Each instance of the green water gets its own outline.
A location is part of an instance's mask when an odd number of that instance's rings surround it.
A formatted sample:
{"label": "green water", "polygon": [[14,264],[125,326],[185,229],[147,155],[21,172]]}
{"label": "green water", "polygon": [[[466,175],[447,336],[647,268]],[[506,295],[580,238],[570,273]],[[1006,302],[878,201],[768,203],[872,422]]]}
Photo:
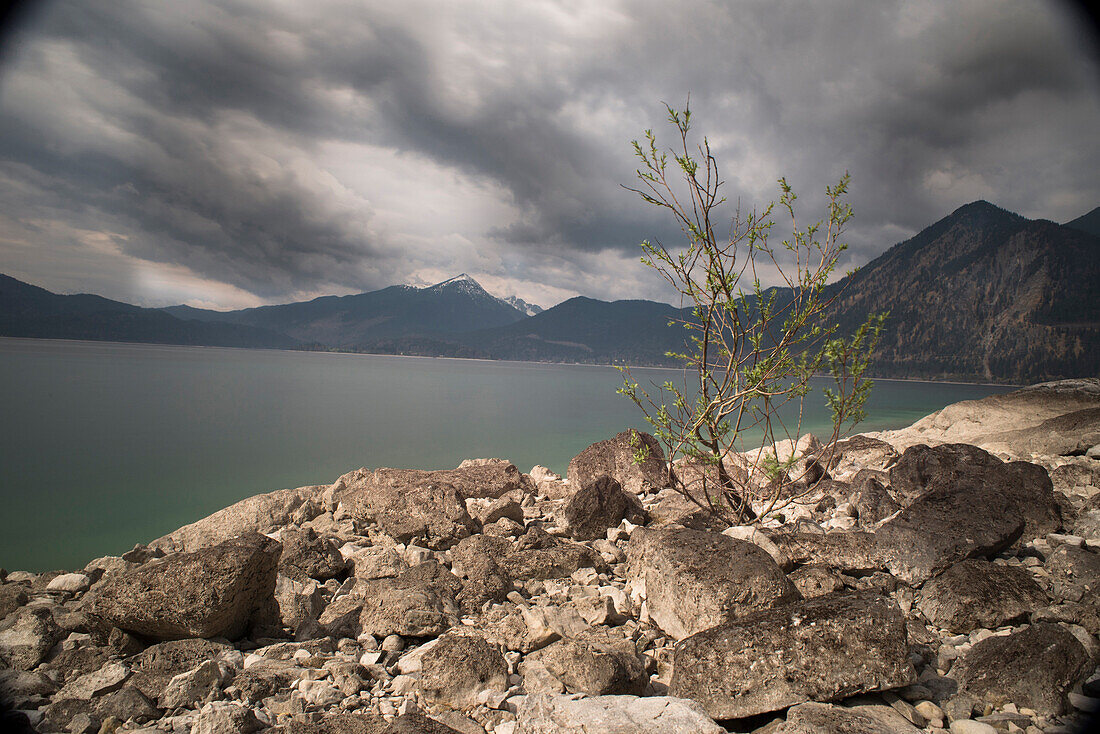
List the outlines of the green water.
{"label": "green water", "polygon": [[[614,392],[621,380],[613,368],[585,366],[0,338],[0,566],[12,570],[77,569],[94,557],[122,552],[253,494],[286,487],[332,483],[340,474],[359,467],[449,468],[470,457],[506,457],[525,471],[539,463],[563,474],[570,459],[588,445],[630,427],[646,428],[635,406]],[[947,404],[1009,389],[974,385],[877,381],[862,431],[901,427]],[[639,370],[634,377],[641,383],[679,377],[675,370]],[[824,410],[809,415],[805,430],[824,432]]]}

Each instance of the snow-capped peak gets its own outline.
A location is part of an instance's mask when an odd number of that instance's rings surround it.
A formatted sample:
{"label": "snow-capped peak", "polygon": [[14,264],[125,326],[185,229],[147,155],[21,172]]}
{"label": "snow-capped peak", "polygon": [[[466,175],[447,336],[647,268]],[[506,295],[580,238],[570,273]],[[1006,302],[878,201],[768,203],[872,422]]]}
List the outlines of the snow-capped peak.
{"label": "snow-capped peak", "polygon": [[423,290],[450,291],[457,291],[478,299],[490,299],[514,309],[527,316],[532,316],[543,311],[542,307],[527,302],[513,295],[505,298],[495,296],[486,291],[473,277],[466,273],[461,274],[427,287]]}

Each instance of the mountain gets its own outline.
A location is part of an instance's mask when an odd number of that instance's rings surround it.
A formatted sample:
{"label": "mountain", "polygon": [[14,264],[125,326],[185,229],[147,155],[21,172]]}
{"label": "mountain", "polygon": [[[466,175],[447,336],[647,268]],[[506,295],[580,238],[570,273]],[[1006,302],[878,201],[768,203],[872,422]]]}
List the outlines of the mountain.
{"label": "mountain", "polygon": [[830,287],[827,297],[840,293],[829,316],[849,332],[871,312],[891,312],[875,357],[873,371],[878,376],[1001,381],[1027,383],[1064,377],[1095,376],[1100,368],[1100,237],[1045,220],[1030,220],[982,200],[964,206]]}
{"label": "mountain", "polygon": [[664,354],[671,350],[683,350],[684,329],[679,325],[669,326],[668,321],[682,319],[682,312],[666,304],[642,300],[626,300],[607,302],[585,297],[575,297],[527,319],[510,325],[463,335],[459,340],[493,359],[544,361],[565,361],[585,363],[627,363],[637,365],[671,364]]}
{"label": "mountain", "polygon": [[1066,222],[1064,226],[1075,229],[1100,237],[1100,206],[1073,220]]}
{"label": "mountain", "polygon": [[318,344],[332,348],[368,351],[371,345],[384,340],[450,336],[459,333],[507,325],[525,318],[525,314],[514,306],[489,294],[469,275],[463,274],[429,287],[393,286],[376,291],[346,296],[323,296],[310,301],[224,312],[209,311],[183,306],[164,308],[167,313],[189,319],[245,324],[283,333],[303,342]]}
{"label": "mountain", "polygon": [[534,316],[546,310],[538,305],[529,303],[513,295],[502,299],[502,300],[528,316]]}
{"label": "mountain", "polygon": [[206,323],[181,319],[157,309],[142,308],[94,295],[60,295],[0,274],[0,336],[94,340],[190,345],[262,348],[295,348],[298,340],[274,332],[244,325],[223,323]]}
{"label": "mountain", "polygon": [[[1100,368],[1100,237],[1094,234],[1100,209],[1065,224],[1025,218],[981,200],[964,206],[824,290],[832,302],[827,318],[849,334],[872,312],[890,311],[872,369],[875,376],[1029,383],[1066,377],[1095,376]],[[303,302],[224,312],[177,306],[159,310],[144,309],[88,295],[63,297],[0,275],[0,335],[37,336],[239,346],[302,346],[365,352],[521,360],[642,365],[673,365],[665,352],[682,350],[686,330],[668,323],[690,317],[690,311],[646,300],[602,301],[578,296],[544,311],[520,300],[495,298],[464,273],[429,287],[396,286],[351,296],[327,296]],[[790,294],[781,290],[776,295],[780,303]]]}

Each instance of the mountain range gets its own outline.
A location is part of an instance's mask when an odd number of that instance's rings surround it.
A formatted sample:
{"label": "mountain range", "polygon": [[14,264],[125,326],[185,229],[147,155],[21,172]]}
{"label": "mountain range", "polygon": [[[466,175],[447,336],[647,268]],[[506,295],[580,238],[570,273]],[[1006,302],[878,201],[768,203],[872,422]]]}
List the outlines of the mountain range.
{"label": "mountain range", "polygon": [[[849,333],[871,312],[890,311],[872,370],[876,376],[1018,382],[1095,375],[1100,371],[1100,208],[1065,224],[1025,218],[982,200],[964,206],[827,288],[824,297],[834,300],[828,318]],[[465,273],[427,288],[395,286],[357,295],[320,297],[309,301],[224,312],[180,306],[152,310],[89,295],[64,296],[0,275],[0,335],[251,347],[312,349],[540,361],[673,365],[665,352],[681,349],[685,330],[668,322],[690,316],[690,310],[645,300],[602,301],[578,296],[545,310],[516,298],[496,298]]]}

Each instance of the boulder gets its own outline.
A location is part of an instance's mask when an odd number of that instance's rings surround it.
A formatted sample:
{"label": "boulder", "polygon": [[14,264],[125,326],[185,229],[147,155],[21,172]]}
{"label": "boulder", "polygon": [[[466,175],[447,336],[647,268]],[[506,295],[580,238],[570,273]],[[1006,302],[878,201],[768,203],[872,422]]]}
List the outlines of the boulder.
{"label": "boulder", "polygon": [[707,508],[693,501],[681,491],[671,488],[665,488],[658,493],[654,503],[649,506],[650,527],[664,527],[672,525],[693,529],[720,532],[730,525]]}
{"label": "boulder", "polygon": [[503,601],[514,586],[512,577],[502,566],[500,562],[513,548],[512,542],[501,537],[478,534],[462,540],[451,551],[452,569],[465,580],[457,599],[463,607],[471,610],[480,608],[485,601]]}
{"label": "boulder", "polygon": [[1051,480],[1045,469],[1035,464],[1019,461],[1006,463],[980,448],[966,444],[945,444],[933,447],[918,445],[908,448],[890,471],[890,486],[894,492],[911,500],[936,492],[957,491],[964,494],[997,492],[1002,495],[1002,503],[1025,522],[1025,537],[1030,539],[1058,530],[1061,526],[1061,520],[1055,500]]}
{"label": "boulder", "polygon": [[[926,483],[934,488],[924,493],[896,516],[883,524],[875,533],[876,543],[891,573],[912,584],[918,584],[958,562],[970,558],[991,557],[1016,541],[1023,533],[1026,523],[1020,496],[1003,482],[1009,472],[1002,467],[992,472],[993,476],[976,471],[963,472],[957,469],[944,469],[951,481],[932,478]],[[984,452],[975,455],[972,447],[935,447],[957,453],[969,461],[997,460]],[[928,448],[919,446],[907,450],[902,459],[912,452]]]}
{"label": "boulder", "polygon": [[894,500],[874,471],[862,470],[854,476],[851,484],[852,488],[853,502],[858,513],[859,525],[865,528],[873,528],[880,522],[901,509],[900,505]]}
{"label": "boulder", "polygon": [[321,496],[324,487],[308,486],[295,489],[286,489],[247,498],[196,522],[180,528],[149,543],[149,548],[166,552],[192,552],[249,533],[270,533],[297,520],[301,522],[307,521],[321,511],[316,505],[313,514],[299,512]]}
{"label": "boulder", "polygon": [[317,621],[325,608],[328,594],[326,589],[314,578],[306,578],[304,582],[279,573],[277,578],[274,594],[278,609],[281,624],[292,631],[296,631],[303,625]]}
{"label": "boulder", "polygon": [[278,568],[282,574],[301,579],[311,578],[323,581],[340,575],[346,570],[346,562],[333,542],[326,538],[319,537],[312,528],[299,529],[285,528],[279,536],[283,547]]}
{"label": "boulder", "polygon": [[662,696],[640,698],[626,695],[611,695],[591,697],[543,694],[526,696],[518,708],[516,734],[558,734],[562,732],[576,732],[580,734],[723,734],[726,730],[716,724],[695,701]]}
{"label": "boulder", "polygon": [[855,531],[851,532],[812,533],[808,532],[790,532],[774,533],[771,537],[772,541],[791,562],[797,565],[811,564],[829,567],[842,572],[863,575],[887,568],[887,560],[877,542],[875,534]]}
{"label": "boulder", "polygon": [[1049,602],[1047,595],[1027,571],[1017,567],[1001,565],[978,559],[971,559],[956,564],[924,584],[917,607],[931,623],[940,628],[957,634],[966,633],[978,628],[994,628],[1018,622]]}
{"label": "boulder", "polygon": [[356,637],[361,634],[370,634],[382,638],[392,634],[417,637],[438,636],[457,623],[460,610],[455,597],[461,589],[461,581],[438,563],[430,562],[415,567],[393,579],[358,580],[350,593],[334,600],[321,615],[318,622],[325,633],[335,637]]}
{"label": "boulder", "polygon": [[750,542],[708,532],[685,529],[646,530],[640,528],[634,532],[627,547],[630,563],[629,578],[635,585],[644,584],[649,615],[657,626],[677,640],[757,610],[770,608],[800,599],[798,591],[767,552]]}
{"label": "boulder", "polygon": [[208,660],[191,670],[174,676],[169,682],[159,700],[161,707],[168,710],[181,707],[191,708],[214,691],[219,690],[224,683],[233,677],[235,670],[226,663],[213,660]]}
{"label": "boulder", "polygon": [[91,580],[86,574],[80,573],[67,573],[55,577],[46,585],[46,590],[52,592],[58,592],[74,594],[87,591],[91,584]]}
{"label": "boulder", "polygon": [[787,578],[792,582],[803,598],[808,599],[820,597],[844,589],[844,583],[839,573],[829,566],[817,565],[806,565],[792,571]]}
{"label": "boulder", "polygon": [[93,699],[118,690],[131,677],[131,670],[126,664],[118,662],[108,662],[97,670],[85,674],[66,684],[58,694],[59,698]]}
{"label": "boulder", "polygon": [[818,456],[820,461],[827,464],[827,470],[832,478],[844,481],[853,481],[861,470],[886,470],[897,460],[899,455],[892,445],[884,441],[863,435],[856,435],[836,443],[831,454],[827,446]]}
{"label": "boulder", "polygon": [[1079,602],[1094,609],[1100,608],[1100,554],[1063,543],[1057,547],[1046,557],[1045,566],[1052,579],[1056,596],[1069,601]]}
{"label": "boulder", "polygon": [[[572,487],[584,487],[602,476],[612,477],[619,483],[624,491],[636,495],[652,489],[659,489],[669,486],[668,471],[663,450],[656,439],[645,432],[630,430],[621,432],[611,439],[592,444],[571,460],[567,470],[567,478]],[[635,456],[644,450],[645,457],[641,462],[636,461]]]}
{"label": "boulder", "polygon": [[889,471],[890,487],[897,494],[910,502],[938,487],[952,484],[967,475],[984,472],[1004,465],[1002,461],[986,451],[972,445],[959,443],[930,446],[919,444],[907,448]]}
{"label": "boulder", "polygon": [[[528,655],[521,666],[521,673],[535,677],[547,674],[562,685],[566,692],[597,696],[617,694],[642,696],[649,682],[644,658],[638,654],[635,644],[631,639],[613,636],[603,631],[589,630],[575,637],[560,640]],[[527,689],[529,693],[536,690],[528,684]]]}
{"label": "boulder", "polygon": [[159,699],[169,682],[177,675],[193,669],[202,663],[232,649],[228,644],[200,639],[184,639],[155,644],[125,660],[133,675],[126,683],[135,687],[151,700]]}
{"label": "boulder", "polygon": [[267,605],[272,604],[280,549],[279,543],[256,532],[193,552],[175,553],[146,563],[129,571],[108,576],[85,599],[91,599],[86,610],[113,626],[151,638],[161,640],[220,637],[235,639],[244,635],[254,615]]}
{"label": "boulder", "polygon": [[807,702],[793,707],[788,711],[786,721],[781,730],[782,734],[918,734],[922,731],[893,709],[883,705],[860,705],[849,707],[817,702]]}
{"label": "boulder", "polygon": [[958,683],[960,697],[999,708],[1009,703],[1032,709],[1041,715],[1050,716],[1059,715],[1067,710],[1067,693],[1087,677],[1091,667],[1087,651],[1071,632],[1057,624],[1039,623],[1007,636],[993,636],[980,641],[952,666],[951,675]]}
{"label": "boulder", "polygon": [[131,720],[140,725],[161,718],[163,710],[159,708],[139,690],[131,685],[124,685],[122,688],[99,699],[96,705],[96,714],[105,721],[112,717],[123,722]]}
{"label": "boulder", "polygon": [[44,661],[52,647],[63,635],[61,628],[56,624],[53,614],[47,607],[29,607],[7,617],[0,626],[0,666],[17,670],[31,670]]}
{"label": "boulder", "polygon": [[347,558],[347,562],[352,575],[357,578],[367,580],[371,579],[396,577],[409,569],[409,565],[393,547],[387,546],[372,546],[355,552]]}
{"label": "boulder", "polygon": [[533,527],[515,543],[515,550],[499,561],[500,568],[512,578],[519,581],[565,578],[582,568],[592,568],[600,572],[605,571],[607,567],[600,554],[586,546],[557,538],[536,527]]}
{"label": "boulder", "polygon": [[0,710],[11,709],[36,709],[48,702],[49,698],[57,691],[57,685],[49,678],[38,671],[27,671],[8,669],[0,669]]}
{"label": "boulder", "polygon": [[578,489],[567,502],[563,509],[562,514],[568,534],[575,540],[593,540],[605,537],[608,528],[615,527],[624,519],[635,524],[644,524],[645,513],[636,496],[623,491],[618,481],[609,476],[600,476]]}
{"label": "boulder", "polygon": [[17,609],[26,604],[29,598],[27,592],[27,587],[23,584],[15,583],[0,584],[0,620],[2,620]]}
{"label": "boulder", "polygon": [[385,532],[399,542],[407,543],[413,541],[433,549],[445,549],[479,529],[465,508],[464,486],[453,482],[453,472],[435,472],[384,468],[371,472],[360,470],[341,477],[334,486],[332,501],[337,503],[358,523],[376,523]]}
{"label": "boulder", "polygon": [[216,701],[204,705],[192,726],[191,734],[250,734],[264,728],[263,723],[258,720],[251,709],[235,702]]}
{"label": "boulder", "polygon": [[361,713],[326,713],[320,721],[307,721],[292,717],[283,727],[286,734],[392,734],[392,730],[388,729],[389,723],[380,717]]}
{"label": "boulder", "polygon": [[873,594],[833,595],[760,611],[738,620],[700,632],[679,642],[675,648],[670,695],[694,699],[715,719],[740,718],[781,709],[808,701],[836,701],[864,692],[890,689],[910,684],[916,679],[909,661],[905,618],[892,600]]}
{"label": "boulder", "polygon": [[478,695],[484,691],[502,693],[508,689],[508,667],[500,651],[480,637],[448,634],[441,637],[422,657],[419,687],[422,695],[432,703],[451,709],[462,710],[473,708],[478,702]]}

